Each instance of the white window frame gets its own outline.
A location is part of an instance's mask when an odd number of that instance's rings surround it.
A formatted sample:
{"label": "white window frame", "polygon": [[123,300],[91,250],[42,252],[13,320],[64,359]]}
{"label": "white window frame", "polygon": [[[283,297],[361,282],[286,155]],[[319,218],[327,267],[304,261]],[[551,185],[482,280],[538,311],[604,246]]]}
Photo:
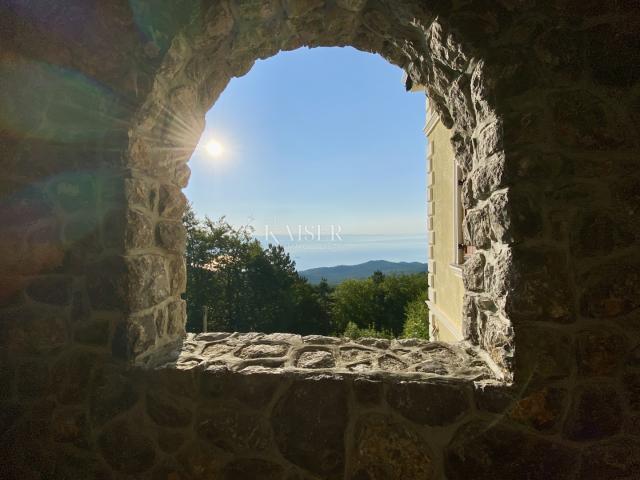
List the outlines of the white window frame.
{"label": "white window frame", "polygon": [[453,175],[453,228],[452,261],[449,266],[457,276],[462,277],[462,265],[464,262],[464,251],[459,247],[463,242],[462,224],[463,216],[461,179],[462,181],[462,171],[453,157],[452,161]]}

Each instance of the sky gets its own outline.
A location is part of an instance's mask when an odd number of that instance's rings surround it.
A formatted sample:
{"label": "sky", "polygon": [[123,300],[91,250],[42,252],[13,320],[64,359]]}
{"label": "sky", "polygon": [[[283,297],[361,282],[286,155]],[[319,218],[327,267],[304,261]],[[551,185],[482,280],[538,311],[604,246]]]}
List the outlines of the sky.
{"label": "sky", "polygon": [[[257,232],[296,233],[299,228],[330,233],[331,227],[347,235],[421,235],[426,228],[425,171],[426,140],[422,131],[425,121],[425,94],[405,92],[401,70],[377,55],[360,52],[352,48],[333,47],[283,52],[266,60],[258,61],[245,77],[233,79],[206,116],[206,128],[189,164],[193,172],[186,193],[198,215],[217,218],[223,215],[234,225],[252,224]],[[213,139],[222,149],[218,156],[209,155],[206,147]]]}

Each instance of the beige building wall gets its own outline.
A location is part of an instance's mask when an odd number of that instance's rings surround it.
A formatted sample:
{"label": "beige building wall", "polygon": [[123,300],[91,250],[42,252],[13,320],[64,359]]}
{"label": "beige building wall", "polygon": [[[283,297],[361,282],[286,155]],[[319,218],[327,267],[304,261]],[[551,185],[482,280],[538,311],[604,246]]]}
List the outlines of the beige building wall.
{"label": "beige building wall", "polygon": [[435,113],[427,105],[427,123],[425,129],[428,141],[427,160],[427,184],[429,256],[429,320],[432,339],[452,342],[462,340],[462,307],[464,291],[458,246],[461,242],[459,230],[461,212],[457,169],[450,140],[451,131],[444,127]]}

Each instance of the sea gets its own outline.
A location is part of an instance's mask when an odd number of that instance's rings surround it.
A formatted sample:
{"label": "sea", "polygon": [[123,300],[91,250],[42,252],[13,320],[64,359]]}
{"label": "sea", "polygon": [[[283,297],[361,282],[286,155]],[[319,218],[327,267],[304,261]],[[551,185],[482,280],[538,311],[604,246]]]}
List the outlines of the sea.
{"label": "sea", "polygon": [[268,238],[256,235],[263,245],[270,243],[282,245],[296,263],[297,271],[320,267],[330,267],[340,265],[354,265],[373,260],[384,260],[394,262],[427,262],[427,235],[362,235],[346,234],[308,238],[298,235],[278,234],[272,235]]}

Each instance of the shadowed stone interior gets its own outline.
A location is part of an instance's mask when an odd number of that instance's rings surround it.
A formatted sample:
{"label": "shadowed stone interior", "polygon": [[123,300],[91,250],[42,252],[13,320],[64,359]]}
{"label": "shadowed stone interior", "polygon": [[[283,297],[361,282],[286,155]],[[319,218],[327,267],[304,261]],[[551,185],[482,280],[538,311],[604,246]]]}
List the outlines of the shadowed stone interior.
{"label": "shadowed stone interior", "polygon": [[[90,479],[409,479],[629,479],[637,477],[640,436],[639,228],[640,18],[634,1],[298,0],[137,0],[41,2],[5,1],[0,7],[0,156],[3,168],[0,183],[0,464],[3,478]],[[456,161],[463,173],[464,237],[478,252],[465,269],[465,341],[459,345],[391,343],[251,334],[184,336],[184,232],[180,223],[189,171],[186,163],[202,131],[205,114],[232,77],[246,74],[256,59],[303,46],[350,46],[380,55],[407,71],[409,84],[423,83],[444,124],[451,129]]]}

